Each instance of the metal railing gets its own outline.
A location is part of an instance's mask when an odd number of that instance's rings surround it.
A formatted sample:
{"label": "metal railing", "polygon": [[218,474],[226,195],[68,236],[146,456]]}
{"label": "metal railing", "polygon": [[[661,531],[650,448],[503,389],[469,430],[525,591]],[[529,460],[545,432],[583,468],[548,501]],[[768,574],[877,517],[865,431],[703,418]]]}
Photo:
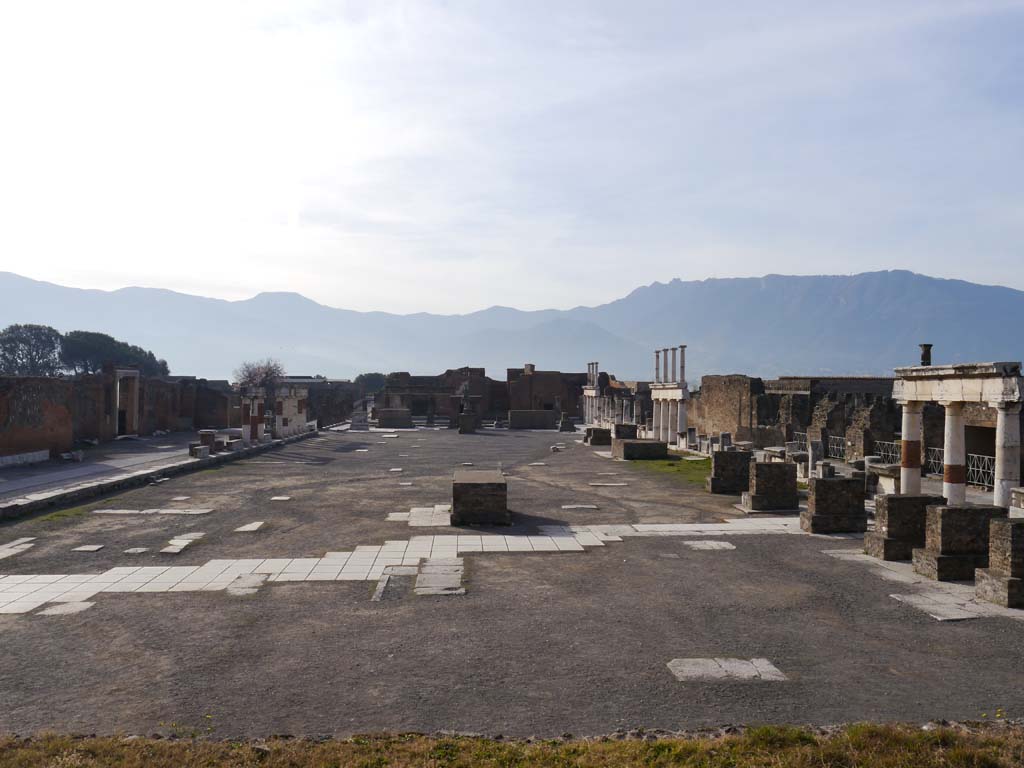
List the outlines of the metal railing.
{"label": "metal railing", "polygon": [[808,446],[807,433],[793,432],[793,441],[798,444],[799,450],[806,451],[808,450]]}
{"label": "metal railing", "polygon": [[990,490],[994,488],[995,457],[972,454],[967,454],[967,484],[984,488]]}
{"label": "metal railing", "polygon": [[828,458],[843,460],[846,458],[846,440],[844,436],[830,436],[828,437],[827,454]]}
{"label": "metal railing", "polygon": [[942,475],[944,468],[944,449],[940,448],[926,447],[925,467],[928,474],[933,474]]}
{"label": "metal railing", "polygon": [[874,453],[879,456],[884,464],[897,464],[901,462],[902,454],[902,444],[899,442],[875,441],[874,446]]}

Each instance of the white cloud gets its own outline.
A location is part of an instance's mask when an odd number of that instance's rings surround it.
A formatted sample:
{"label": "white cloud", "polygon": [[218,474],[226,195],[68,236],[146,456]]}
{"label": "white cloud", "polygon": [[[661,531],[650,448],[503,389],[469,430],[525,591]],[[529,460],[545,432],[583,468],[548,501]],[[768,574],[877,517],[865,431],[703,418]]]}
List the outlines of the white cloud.
{"label": "white cloud", "polygon": [[143,283],[235,299],[262,290],[295,290],[332,305],[361,309],[467,311],[498,302],[528,308],[599,302],[654,280],[784,272],[844,272],[893,267],[980,280],[979,263],[1000,281],[1024,288],[1024,273],[1009,261],[1023,231],[1016,183],[1024,169],[1019,48],[1012,33],[1024,33],[1022,2],[738,3],[722,11],[701,3],[194,3],[21,3],[0,10],[0,92],[8,118],[0,124],[0,269],[91,288]]}

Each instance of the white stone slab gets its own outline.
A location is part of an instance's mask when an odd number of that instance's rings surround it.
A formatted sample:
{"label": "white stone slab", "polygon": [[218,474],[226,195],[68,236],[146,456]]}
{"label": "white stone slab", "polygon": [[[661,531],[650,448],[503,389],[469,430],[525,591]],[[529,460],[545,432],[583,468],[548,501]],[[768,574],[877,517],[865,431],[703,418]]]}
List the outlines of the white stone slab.
{"label": "white stone slab", "polygon": [[83,545],[73,549],[72,551],[81,552],[96,552],[104,548],[104,545]]}
{"label": "white stone slab", "polygon": [[695,681],[715,681],[730,680],[753,681],[785,681],[787,677],[766,659],[760,658],[750,660],[727,658],[690,658],[686,659],[672,659],[667,665],[669,669],[678,680],[686,682]]}
{"label": "white stone slab", "polygon": [[253,532],[257,531],[264,525],[264,521],[256,521],[251,523],[241,526],[235,529],[234,528],[235,532]]}
{"label": "white stone slab", "polygon": [[271,501],[287,501],[291,499],[291,497],[289,496],[275,496],[270,498]]}
{"label": "white stone slab", "polygon": [[683,545],[693,550],[734,550],[735,546],[729,542],[708,540],[699,540],[697,541],[689,541],[683,542]]}

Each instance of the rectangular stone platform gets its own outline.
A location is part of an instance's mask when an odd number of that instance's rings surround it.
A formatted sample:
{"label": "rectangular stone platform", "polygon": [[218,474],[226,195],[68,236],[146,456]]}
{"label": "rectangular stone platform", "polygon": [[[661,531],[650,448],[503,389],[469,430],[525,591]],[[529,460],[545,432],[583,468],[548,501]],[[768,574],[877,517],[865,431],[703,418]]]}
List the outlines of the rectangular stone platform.
{"label": "rectangular stone platform", "polygon": [[797,466],[793,463],[771,462],[753,462],[750,466],[750,491],[743,494],[741,504],[743,509],[748,512],[761,511],[797,511],[799,507],[796,473]]}
{"label": "rectangular stone platform", "polygon": [[632,460],[649,460],[664,459],[668,458],[667,444],[656,440],[634,439],[612,439],[612,456],[619,459]]}
{"label": "rectangular stone platform", "polygon": [[928,506],[945,505],[946,499],[940,496],[928,495],[895,495],[888,494],[876,496],[875,530],[865,535],[865,554],[887,561],[903,561],[912,559],[913,548],[924,548],[927,510]]}
{"label": "rectangular stone platform", "polygon": [[988,568],[980,568],[975,572],[976,590],[976,598],[1010,608],[1024,608],[1024,520],[1016,519],[993,519],[990,524],[989,541],[989,559]]}
{"label": "rectangular stone platform", "polygon": [[376,412],[378,427],[388,429],[410,428],[414,427],[410,410],[405,408],[389,408],[391,409],[377,408]]}
{"label": "rectangular stone platform", "polygon": [[588,427],[585,432],[584,443],[593,446],[610,446],[612,438],[610,429],[597,427]]}
{"label": "rectangular stone platform", "polygon": [[507,505],[507,482],[505,476],[499,470],[471,470],[459,469],[453,473],[451,525],[507,525],[511,523],[511,517]]}
{"label": "rectangular stone platform", "polygon": [[862,476],[852,477],[830,476],[832,477],[812,477],[809,481],[808,507],[800,512],[801,528],[806,532],[823,534],[836,533],[859,533],[867,531],[867,514],[864,504],[864,480]]}
{"label": "rectangular stone platform", "polygon": [[990,523],[993,519],[1006,518],[1008,513],[1006,508],[988,506],[960,507],[934,505],[927,508],[925,536],[925,548],[914,548],[912,558],[914,570],[921,575],[940,581],[969,581],[974,578],[976,569],[989,567],[989,533]]}
{"label": "rectangular stone platform", "polygon": [[476,431],[478,419],[475,413],[463,413],[458,415],[458,434],[471,434]]}
{"label": "rectangular stone platform", "polygon": [[739,494],[749,490],[751,464],[753,457],[750,453],[738,451],[715,451],[712,455],[711,475],[706,479],[706,490],[711,493],[720,494]]}
{"label": "rectangular stone platform", "polygon": [[508,412],[509,420],[508,429],[535,429],[554,430],[558,428],[557,413],[553,410],[511,410]]}

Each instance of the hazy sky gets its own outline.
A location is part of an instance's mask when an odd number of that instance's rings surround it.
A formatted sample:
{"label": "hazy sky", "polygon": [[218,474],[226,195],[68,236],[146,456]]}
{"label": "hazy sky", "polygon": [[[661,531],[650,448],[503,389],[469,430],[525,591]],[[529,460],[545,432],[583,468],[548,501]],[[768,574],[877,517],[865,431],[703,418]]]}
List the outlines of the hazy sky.
{"label": "hazy sky", "polygon": [[0,270],[82,287],[157,286],[223,298],[242,298],[264,290],[293,290],[332,306],[397,311],[468,311],[499,303],[527,309],[601,303],[651,281],[781,273],[846,273],[900,267],[935,275],[1024,287],[1024,0],[661,2],[508,2],[142,2],[11,0],[0,8]]}

